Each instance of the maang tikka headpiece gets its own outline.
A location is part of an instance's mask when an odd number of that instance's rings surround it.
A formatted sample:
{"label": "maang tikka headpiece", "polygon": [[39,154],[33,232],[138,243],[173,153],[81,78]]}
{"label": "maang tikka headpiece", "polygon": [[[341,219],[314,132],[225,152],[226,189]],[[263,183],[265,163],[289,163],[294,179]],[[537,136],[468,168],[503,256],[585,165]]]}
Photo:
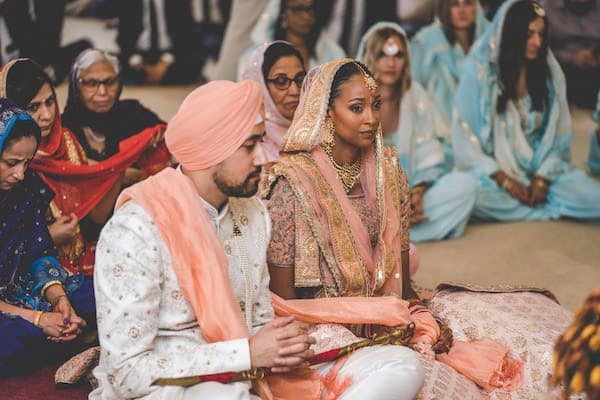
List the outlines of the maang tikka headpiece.
{"label": "maang tikka headpiece", "polygon": [[374,78],[368,74],[360,64],[355,62],[361,72],[364,81],[366,86],[370,90],[372,95],[374,96],[376,91],[377,91],[378,86]]}

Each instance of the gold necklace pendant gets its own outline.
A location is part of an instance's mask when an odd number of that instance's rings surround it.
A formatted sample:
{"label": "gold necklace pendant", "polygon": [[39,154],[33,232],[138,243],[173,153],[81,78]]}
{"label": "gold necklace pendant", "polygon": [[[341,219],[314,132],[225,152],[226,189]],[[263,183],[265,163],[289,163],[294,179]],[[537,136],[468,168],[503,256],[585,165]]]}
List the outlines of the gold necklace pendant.
{"label": "gold necklace pendant", "polygon": [[349,193],[356,183],[360,176],[361,172],[361,167],[360,158],[348,164],[342,165],[339,164],[334,160],[332,152],[332,148],[328,146],[321,146],[328,157],[336,171],[337,176],[344,188],[346,193]]}

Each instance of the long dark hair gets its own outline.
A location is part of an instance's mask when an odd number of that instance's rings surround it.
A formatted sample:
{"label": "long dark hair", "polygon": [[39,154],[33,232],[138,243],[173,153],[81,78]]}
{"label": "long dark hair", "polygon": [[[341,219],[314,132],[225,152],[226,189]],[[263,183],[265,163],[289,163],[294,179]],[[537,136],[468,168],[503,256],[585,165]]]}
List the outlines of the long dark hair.
{"label": "long dark hair", "polygon": [[[451,45],[454,45],[456,41],[456,37],[454,28],[451,21],[451,4],[452,0],[438,0],[437,4],[436,13],[441,23],[446,38]],[[473,44],[475,33],[476,25],[477,21],[475,20],[471,27],[468,29],[469,43],[469,47]]]}
{"label": "long dark hair", "polygon": [[336,98],[338,98],[340,94],[340,88],[342,84],[350,80],[353,76],[364,73],[365,73],[373,79],[373,75],[367,67],[362,63],[358,61],[350,61],[340,67],[337,71],[332,82],[328,106],[331,107],[333,104]]}
{"label": "long dark hair", "polygon": [[264,53],[263,58],[263,62],[261,71],[266,82],[268,78],[269,73],[271,69],[276,62],[283,57],[290,56],[295,56],[300,62],[300,63],[304,69],[304,62],[303,58],[301,54],[295,47],[290,44],[286,42],[277,42],[272,44],[268,47]]}
{"label": "long dark hair", "polygon": [[[315,55],[315,48],[321,32],[327,22],[328,17],[327,16],[331,14],[332,1],[314,0],[313,5],[314,9],[315,21],[306,42],[310,57]],[[283,16],[287,9],[289,0],[281,0],[280,5],[279,14],[275,23],[274,40],[286,40],[286,29],[282,27]]]}
{"label": "long dark hair", "polygon": [[505,17],[500,45],[500,52],[498,62],[501,93],[498,98],[496,109],[500,114],[505,111],[508,100],[517,100],[516,88],[521,69],[525,64],[527,88],[532,100],[533,110],[542,111],[548,97],[548,88],[546,83],[550,73],[546,58],[548,50],[547,22],[544,16],[544,28],[541,47],[536,60],[525,60],[524,55],[529,29],[529,24],[534,20],[540,17],[536,11],[537,7],[541,8],[536,1],[522,1],[514,4],[508,11]]}

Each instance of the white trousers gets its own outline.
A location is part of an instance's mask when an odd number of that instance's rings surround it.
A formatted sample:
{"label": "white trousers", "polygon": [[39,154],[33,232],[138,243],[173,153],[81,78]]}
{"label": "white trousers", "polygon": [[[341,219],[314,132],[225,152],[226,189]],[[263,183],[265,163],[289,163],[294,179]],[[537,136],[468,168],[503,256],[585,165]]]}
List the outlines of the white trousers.
{"label": "white trousers", "polygon": [[[377,346],[359,350],[351,356],[343,365],[338,374],[339,379],[348,376],[352,378],[352,383],[341,396],[339,400],[411,400],[415,398],[421,387],[424,377],[424,373],[419,360],[415,352],[403,346]],[[208,382],[195,385],[189,388],[167,387],[153,393],[152,399],[161,399],[200,400],[204,399],[217,400],[260,400],[257,396],[250,394],[248,383],[223,384],[212,382]],[[333,363],[325,363],[316,367],[321,376],[327,374]]]}

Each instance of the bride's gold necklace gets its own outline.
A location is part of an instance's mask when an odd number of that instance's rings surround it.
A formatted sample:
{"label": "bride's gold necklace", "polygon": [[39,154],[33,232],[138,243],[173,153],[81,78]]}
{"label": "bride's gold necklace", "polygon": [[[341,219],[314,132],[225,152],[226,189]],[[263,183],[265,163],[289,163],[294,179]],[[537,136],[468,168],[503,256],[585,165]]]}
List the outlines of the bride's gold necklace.
{"label": "bride's gold necklace", "polygon": [[333,157],[332,146],[322,146],[323,150],[327,155],[333,166],[336,171],[338,177],[342,184],[344,188],[346,193],[349,193],[356,183],[360,176],[361,172],[361,167],[360,158],[359,158],[351,163],[343,165],[338,164]]}

